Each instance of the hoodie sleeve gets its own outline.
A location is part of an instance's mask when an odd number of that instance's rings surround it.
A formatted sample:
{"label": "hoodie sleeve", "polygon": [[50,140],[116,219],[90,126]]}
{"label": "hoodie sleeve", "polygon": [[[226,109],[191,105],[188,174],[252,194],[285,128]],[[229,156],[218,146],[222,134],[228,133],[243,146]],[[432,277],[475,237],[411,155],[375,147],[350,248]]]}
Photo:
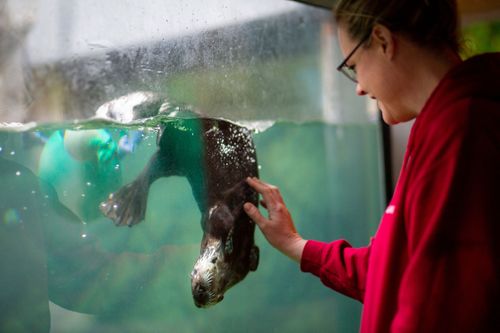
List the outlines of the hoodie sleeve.
{"label": "hoodie sleeve", "polygon": [[306,244],[302,254],[301,263],[301,271],[308,272],[320,278],[324,285],[345,295],[363,302],[368,264],[371,246],[360,248],[354,248],[346,241],[340,240],[329,243],[309,240]]}

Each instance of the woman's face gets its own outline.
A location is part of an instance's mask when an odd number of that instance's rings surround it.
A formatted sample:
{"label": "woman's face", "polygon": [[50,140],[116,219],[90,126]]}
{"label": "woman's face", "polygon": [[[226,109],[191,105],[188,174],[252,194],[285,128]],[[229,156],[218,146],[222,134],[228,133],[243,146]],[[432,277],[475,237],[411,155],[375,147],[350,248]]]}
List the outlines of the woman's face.
{"label": "woman's face", "polygon": [[[347,63],[351,68],[353,65],[357,73],[357,80],[356,93],[361,96],[366,95],[372,99],[376,99],[384,121],[389,124],[396,124],[413,118],[413,116],[406,106],[402,98],[404,90],[404,80],[398,73],[397,69],[392,60],[393,54],[388,54],[389,50],[383,39],[373,32],[367,43],[358,49],[351,57]],[[339,25],[338,34],[340,47],[345,58],[355,47],[360,42],[352,39],[342,25]]]}

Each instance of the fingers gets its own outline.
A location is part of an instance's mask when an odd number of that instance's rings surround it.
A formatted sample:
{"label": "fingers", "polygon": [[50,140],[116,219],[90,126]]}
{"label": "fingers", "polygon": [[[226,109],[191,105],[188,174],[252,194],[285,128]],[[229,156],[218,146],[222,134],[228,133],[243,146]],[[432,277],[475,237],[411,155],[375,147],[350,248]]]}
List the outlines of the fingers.
{"label": "fingers", "polygon": [[273,210],[275,208],[283,205],[283,200],[280,193],[279,189],[275,186],[264,182],[257,178],[252,178],[248,177],[246,181],[254,190],[261,194],[263,199],[261,203],[265,208],[269,210],[269,209]]}
{"label": "fingers", "polygon": [[[260,227],[264,225],[267,220],[260,212],[254,204],[248,202],[243,205],[245,211],[250,218]],[[250,177],[246,179],[247,183],[259,193],[262,194],[265,190],[266,184],[256,178],[250,178]],[[260,200],[260,204],[266,209],[268,209],[268,206],[264,198],[263,200]]]}
{"label": "fingers", "polygon": [[248,184],[258,192],[262,194],[264,193],[262,192],[266,192],[273,188],[277,188],[276,187],[270,184],[266,183],[255,177],[248,177],[246,180]]}
{"label": "fingers", "polygon": [[243,207],[248,216],[260,227],[261,226],[266,222],[266,218],[262,215],[256,206],[248,202],[246,203],[245,203]]}
{"label": "fingers", "polygon": [[256,178],[249,178],[245,181],[256,191],[263,196],[261,203],[268,211],[268,218],[264,217],[255,205],[248,202],[243,205],[244,209],[248,216],[256,223],[267,240],[271,245],[286,255],[298,262],[299,262],[305,242],[298,233],[294,225],[292,217],[285,204],[278,188],[275,186],[266,183]]}

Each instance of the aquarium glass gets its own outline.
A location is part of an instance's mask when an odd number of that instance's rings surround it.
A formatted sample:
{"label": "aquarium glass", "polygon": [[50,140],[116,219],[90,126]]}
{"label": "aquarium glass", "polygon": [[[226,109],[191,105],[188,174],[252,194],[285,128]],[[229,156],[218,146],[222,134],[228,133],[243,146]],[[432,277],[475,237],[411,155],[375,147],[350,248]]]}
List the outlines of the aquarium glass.
{"label": "aquarium glass", "polygon": [[193,302],[189,276],[199,252],[202,235],[200,211],[188,180],[181,175],[159,178],[149,189],[144,221],[132,227],[118,227],[99,210],[100,204],[113,192],[135,180],[148,166],[168,122],[182,121],[186,116],[225,119],[251,129],[261,179],[278,186],[301,234],[306,238],[328,241],[345,238],[354,246],[367,245],[376,228],[385,201],[380,127],[377,112],[366,100],[355,95],[355,85],[334,70],[343,58],[337,46],[334,23],[329,11],[286,0],[201,0],[191,1],[87,0],[0,0],[0,233],[1,267],[0,286],[0,332],[304,332],[313,331],[358,332],[362,304],[326,288],[317,278],[300,272],[299,266],[269,246],[257,228],[255,236],[260,252],[259,268],[229,290],[221,302],[209,308],[197,308]]}

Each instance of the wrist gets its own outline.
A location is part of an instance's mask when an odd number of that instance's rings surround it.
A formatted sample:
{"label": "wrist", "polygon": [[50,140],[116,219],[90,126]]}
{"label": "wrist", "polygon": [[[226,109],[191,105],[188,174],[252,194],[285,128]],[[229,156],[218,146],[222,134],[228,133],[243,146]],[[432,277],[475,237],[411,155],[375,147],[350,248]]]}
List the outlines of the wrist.
{"label": "wrist", "polygon": [[302,255],[305,245],[308,241],[304,239],[297,235],[298,236],[294,239],[289,241],[287,244],[286,248],[285,248],[281,251],[287,256],[293,260],[299,263],[300,263]]}

